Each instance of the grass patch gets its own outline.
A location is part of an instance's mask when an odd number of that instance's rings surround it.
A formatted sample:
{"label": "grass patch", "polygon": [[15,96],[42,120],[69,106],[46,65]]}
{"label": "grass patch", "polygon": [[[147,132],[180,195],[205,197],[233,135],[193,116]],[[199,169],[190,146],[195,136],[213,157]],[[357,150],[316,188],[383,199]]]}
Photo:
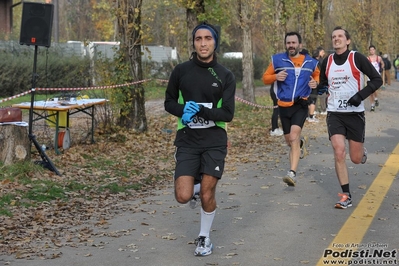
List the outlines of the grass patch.
{"label": "grass patch", "polygon": [[165,82],[164,86],[157,85],[155,86],[151,86],[145,87],[145,99],[147,100],[151,100],[162,99],[165,97],[165,93],[167,84]]}
{"label": "grass patch", "polygon": [[45,181],[35,182],[32,184],[30,184],[30,189],[27,191],[21,194],[21,197],[28,199],[34,202],[40,202],[49,201],[57,199],[61,199],[62,200],[67,198],[65,193],[67,189],[63,188],[62,184],[51,181]]}
{"label": "grass patch", "polygon": [[[262,80],[258,79],[255,79],[254,81],[255,87],[269,86],[271,85],[265,85]],[[236,83],[236,88],[238,89],[242,89],[242,82],[240,81]]]}
{"label": "grass patch", "polygon": [[128,191],[135,190],[139,190],[142,188],[142,184],[136,183],[138,184],[130,184],[126,185],[120,184],[116,182],[114,182],[102,186],[98,188],[99,193],[100,192],[103,192],[107,191],[112,194],[125,193],[131,193]]}
{"label": "grass patch", "polygon": [[65,188],[70,191],[81,191],[81,190],[85,191],[90,190],[91,186],[90,186],[87,184],[80,183],[74,180],[69,182],[65,185]]}
{"label": "grass patch", "polygon": [[[232,123],[241,127],[247,126],[248,127],[256,127],[268,125],[270,122],[270,118],[273,111],[272,107],[273,103],[269,96],[262,96],[256,98],[256,104],[261,107],[257,107],[240,102],[236,102],[235,116]],[[259,125],[259,121],[263,121],[263,124]]]}
{"label": "grass patch", "polygon": [[15,163],[8,166],[0,165],[0,181],[1,185],[0,196],[0,215],[10,215],[11,213],[10,208],[14,206],[33,206],[37,203],[45,201],[50,201],[56,199],[66,199],[67,197],[64,191],[68,191],[61,182],[37,178],[44,175],[46,170],[42,167],[31,162]]}
{"label": "grass patch", "polygon": [[14,205],[15,199],[15,195],[10,193],[3,195],[0,198],[0,215],[2,215],[11,216],[11,212],[9,209],[9,207]]}
{"label": "grass patch", "polygon": [[45,170],[40,166],[31,162],[25,162],[17,163],[10,165],[6,166],[2,163],[0,161],[0,182],[6,182],[10,181],[12,182],[18,179],[25,180],[25,179],[29,180],[29,179],[32,175],[33,171],[40,174],[44,172]]}

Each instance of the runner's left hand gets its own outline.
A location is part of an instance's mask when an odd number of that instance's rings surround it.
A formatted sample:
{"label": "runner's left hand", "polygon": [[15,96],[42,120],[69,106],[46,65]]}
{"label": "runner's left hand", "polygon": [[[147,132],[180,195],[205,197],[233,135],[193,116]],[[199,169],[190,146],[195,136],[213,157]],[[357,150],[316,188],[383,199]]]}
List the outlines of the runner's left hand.
{"label": "runner's left hand", "polygon": [[361,103],[363,99],[362,100],[361,96],[357,93],[351,97],[348,101],[348,105],[349,104],[353,106],[358,107]]}
{"label": "runner's left hand", "polygon": [[200,108],[200,107],[196,102],[192,101],[188,101],[188,103],[187,101],[184,107],[183,112],[186,113],[190,112],[195,113],[199,112]]}

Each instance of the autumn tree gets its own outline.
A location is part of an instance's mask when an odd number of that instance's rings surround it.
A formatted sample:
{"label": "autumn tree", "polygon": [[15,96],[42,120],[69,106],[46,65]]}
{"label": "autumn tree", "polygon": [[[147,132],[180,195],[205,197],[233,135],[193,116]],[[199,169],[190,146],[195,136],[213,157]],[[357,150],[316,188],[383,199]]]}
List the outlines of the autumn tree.
{"label": "autumn tree", "polygon": [[119,57],[119,64],[115,72],[120,76],[120,82],[126,83],[139,82],[124,88],[118,92],[122,105],[120,111],[120,116],[119,125],[128,129],[133,129],[137,131],[142,132],[147,130],[147,122],[145,112],[145,100],[143,83],[138,81],[143,81],[143,76],[141,54],[142,35],[141,22],[141,12],[142,0],[116,0],[116,10],[118,39],[120,40]]}
{"label": "autumn tree", "polygon": [[192,44],[192,30],[199,24],[199,20],[198,18],[200,15],[205,13],[205,0],[176,0],[178,6],[179,6],[185,9],[186,15],[186,19],[185,23],[186,27],[186,40],[187,46],[184,50],[188,49],[187,50],[187,55],[189,58],[191,54],[193,49]]}
{"label": "autumn tree", "polygon": [[288,19],[287,15],[285,11],[285,5],[283,1],[278,0],[274,0],[274,2],[272,6],[274,7],[274,11],[273,18],[274,24],[272,28],[274,30],[273,39],[273,44],[276,52],[284,51],[285,50],[285,46],[283,41],[281,40],[284,40],[284,36],[287,31],[287,23]]}
{"label": "autumn tree", "polygon": [[313,0],[301,0],[296,2],[296,5],[290,6],[290,12],[295,15],[292,21],[295,25],[293,29],[301,34],[303,42],[303,47],[309,50],[310,52],[317,47],[317,38],[318,36],[316,32],[315,15],[317,12],[317,3]]}
{"label": "autumn tree", "polygon": [[98,35],[97,40],[105,41],[110,40],[115,40],[116,35],[115,28],[115,20],[113,16],[113,5],[110,4],[108,0],[97,0],[92,4],[93,12],[91,16],[91,20],[92,20],[95,31]]}
{"label": "autumn tree", "polygon": [[254,71],[253,66],[253,60],[252,37],[252,27],[255,10],[256,10],[254,1],[244,0],[239,0],[240,14],[240,23],[242,31],[241,39],[243,43],[242,50],[243,56],[242,60],[243,72],[242,88],[243,90],[243,98],[248,101],[252,102],[256,102],[255,99]]}
{"label": "autumn tree", "polygon": [[314,13],[314,18],[313,22],[314,26],[315,42],[315,46],[323,46],[324,48],[324,44],[325,28],[323,27],[324,23],[324,12],[325,4],[326,0],[316,0],[316,7]]}
{"label": "autumn tree", "polygon": [[66,27],[59,27],[65,30],[63,35],[66,40],[87,40],[94,39],[94,32],[95,28],[93,27],[92,18],[91,20],[92,9],[90,1],[84,0],[72,0],[67,2],[65,6],[66,12]]}
{"label": "autumn tree", "polygon": [[355,49],[363,53],[368,53],[368,47],[371,43],[376,46],[378,50],[393,56],[399,52],[399,37],[397,33],[399,29],[399,20],[396,18],[399,11],[399,1],[390,0],[382,2],[379,1],[365,0],[360,1],[356,0],[324,0],[324,26],[327,38],[326,41],[330,42],[330,33],[335,26],[341,26],[348,30],[351,35],[351,48]]}

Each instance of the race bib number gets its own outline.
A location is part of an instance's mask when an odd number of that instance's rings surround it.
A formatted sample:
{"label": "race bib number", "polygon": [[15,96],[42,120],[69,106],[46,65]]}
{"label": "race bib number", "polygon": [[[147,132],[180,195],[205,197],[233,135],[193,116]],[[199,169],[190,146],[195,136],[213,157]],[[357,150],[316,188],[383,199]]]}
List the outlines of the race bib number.
{"label": "race bib number", "polygon": [[[215,122],[211,120],[207,120],[203,118],[196,115],[193,119],[193,121],[186,125],[192,129],[200,129],[213,127],[215,126]],[[202,105],[206,108],[212,109],[213,103],[199,103],[197,104]]]}
{"label": "race bib number", "polygon": [[347,110],[349,106],[348,105],[348,101],[351,96],[352,96],[350,92],[334,92],[334,108],[337,110]]}

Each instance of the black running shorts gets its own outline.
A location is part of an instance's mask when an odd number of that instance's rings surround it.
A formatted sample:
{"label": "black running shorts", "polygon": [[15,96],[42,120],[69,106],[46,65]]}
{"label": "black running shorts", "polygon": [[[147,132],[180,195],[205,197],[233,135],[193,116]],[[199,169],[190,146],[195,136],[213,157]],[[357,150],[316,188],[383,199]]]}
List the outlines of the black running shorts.
{"label": "black running shorts", "polygon": [[281,123],[284,133],[285,134],[289,134],[291,129],[292,124],[293,125],[297,125],[302,129],[308,115],[308,108],[307,101],[303,100],[303,102],[301,103],[295,103],[293,106],[289,107],[279,107],[280,117]]}
{"label": "black running shorts", "polygon": [[180,176],[194,176],[196,180],[200,180],[202,175],[205,174],[213,176],[219,179],[221,178],[224,170],[225,160],[227,153],[227,148],[225,145],[223,146],[208,148],[197,148],[177,147],[175,154],[176,165],[174,178],[176,179]]}
{"label": "black running shorts", "polygon": [[329,140],[332,135],[338,134],[346,136],[346,139],[351,140],[358,142],[364,143],[365,135],[365,117],[364,112],[338,113],[340,112],[328,112],[326,120],[329,137]]}

